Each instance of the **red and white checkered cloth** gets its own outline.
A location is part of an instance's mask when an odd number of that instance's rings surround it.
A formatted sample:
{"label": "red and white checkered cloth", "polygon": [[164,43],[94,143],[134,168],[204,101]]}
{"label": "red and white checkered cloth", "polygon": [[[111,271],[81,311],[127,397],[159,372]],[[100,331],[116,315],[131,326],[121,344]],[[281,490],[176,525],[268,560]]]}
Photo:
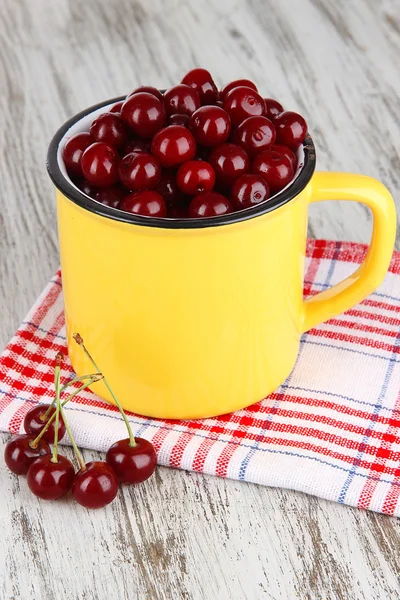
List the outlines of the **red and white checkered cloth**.
{"label": "red and white checkered cloth", "polygon": [[[268,397],[244,410],[216,418],[190,421],[156,420],[128,414],[135,434],[148,439],[156,446],[159,464],[272,486],[294,489],[349,505],[400,516],[400,252],[393,255],[389,271],[382,286],[366,300],[344,314],[306,333],[303,337],[296,366],[284,384]],[[61,277],[59,272],[51,281],[24,321],[0,358],[0,430],[20,433],[25,413],[37,402],[50,402],[53,396],[53,368],[55,353],[60,350],[66,352]],[[80,446],[104,450],[114,441],[127,435],[118,410],[89,391],[85,391],[67,405],[69,420]],[[366,247],[358,244],[309,240],[307,247],[307,265],[305,279],[305,294],[310,295],[328,287],[350,274],[365,257]],[[63,367],[63,380],[72,377],[72,367]]]}

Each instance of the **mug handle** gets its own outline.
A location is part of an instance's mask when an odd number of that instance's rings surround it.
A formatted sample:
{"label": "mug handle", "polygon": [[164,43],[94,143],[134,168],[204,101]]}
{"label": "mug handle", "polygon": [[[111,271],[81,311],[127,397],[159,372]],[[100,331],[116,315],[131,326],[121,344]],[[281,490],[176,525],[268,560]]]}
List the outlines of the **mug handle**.
{"label": "mug handle", "polygon": [[326,290],[319,293],[304,301],[301,327],[301,331],[305,332],[319,324],[345,311],[362,300],[375,290],[383,280],[389,266],[393,251],[396,232],[396,213],[394,201],[390,193],[382,183],[375,179],[362,175],[346,173],[322,172],[316,172],[313,177],[311,183],[310,203],[328,200],[343,200],[361,202],[372,210],[374,220],[371,241],[366,257],[358,269],[351,275],[339,283]]}

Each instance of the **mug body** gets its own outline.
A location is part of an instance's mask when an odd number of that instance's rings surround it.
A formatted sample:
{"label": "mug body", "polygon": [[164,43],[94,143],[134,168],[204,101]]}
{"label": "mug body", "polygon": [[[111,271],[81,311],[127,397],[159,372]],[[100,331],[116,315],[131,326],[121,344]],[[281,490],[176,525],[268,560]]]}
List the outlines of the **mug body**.
{"label": "mug body", "polygon": [[[78,376],[94,370],[71,336],[78,331],[125,409],[151,417],[183,419],[213,416],[237,410],[258,401],[278,387],[290,373],[298,353],[301,325],[302,295],[310,181],[315,164],[305,148],[299,180],[307,162],[307,177],[294,183],[274,208],[267,211],[251,209],[213,219],[185,220],[154,219],[129,215],[92,201],[89,207],[79,191],[71,193],[71,185],[56,179],[59,236],[69,357]],[[102,381],[93,386],[94,391],[107,400],[113,401]],[[55,142],[59,147],[63,138],[62,131]],[[51,153],[50,146],[49,169],[52,176]]]}

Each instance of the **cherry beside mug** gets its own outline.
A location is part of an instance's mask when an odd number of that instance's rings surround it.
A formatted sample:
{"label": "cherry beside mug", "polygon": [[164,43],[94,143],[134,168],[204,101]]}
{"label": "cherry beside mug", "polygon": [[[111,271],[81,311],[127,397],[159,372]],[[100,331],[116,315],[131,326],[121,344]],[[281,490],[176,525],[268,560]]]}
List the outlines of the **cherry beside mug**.
{"label": "cherry beside mug", "polygon": [[[92,120],[106,108],[124,98],[116,98],[90,108],[73,117],[58,130],[49,147],[48,171],[57,189],[57,208],[68,352],[77,375],[91,372],[92,366],[72,338],[73,332],[79,332],[126,410],[150,417],[184,419],[216,416],[249,406],[269,394],[285,380],[294,366],[302,333],[346,310],[366,297],[381,283],[389,265],[394,245],[396,224],[395,205],[389,192],[379,181],[363,175],[315,172],[315,148],[309,136],[298,151],[299,166],[294,180],[271,200],[241,211],[217,217],[196,219],[161,219],[130,214],[102,204],[84,194],[69,180],[62,158],[62,150],[66,140],[76,133],[88,130]],[[303,301],[303,280],[309,203],[324,200],[347,200],[365,203],[373,212],[374,226],[370,246],[364,262],[349,278],[312,297]],[[93,385],[93,390],[108,402],[113,401],[102,381]]]}

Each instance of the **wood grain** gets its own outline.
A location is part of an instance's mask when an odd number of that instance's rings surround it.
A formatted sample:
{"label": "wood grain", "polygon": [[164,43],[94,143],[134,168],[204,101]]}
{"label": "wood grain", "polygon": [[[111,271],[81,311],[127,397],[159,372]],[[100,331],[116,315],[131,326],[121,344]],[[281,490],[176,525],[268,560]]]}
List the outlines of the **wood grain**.
{"label": "wood grain", "polygon": [[[218,84],[243,75],[255,80],[265,95],[272,95],[307,117],[318,151],[318,168],[362,172],[381,179],[399,201],[400,143],[399,100],[400,5],[397,0],[245,0],[155,0],[151,2],[126,0],[20,0],[16,2],[0,0],[0,107],[2,118],[0,133],[0,292],[1,296],[0,345],[5,344],[58,264],[57,242],[53,190],[44,168],[47,143],[58,126],[70,115],[105,98],[125,93],[144,82],[166,88],[196,64],[211,69]],[[26,482],[10,475],[1,463],[0,544],[0,599],[5,600],[205,599],[240,600],[393,600],[400,597],[400,524],[394,519],[345,507],[289,491],[272,489],[161,468],[153,479],[135,489],[124,489],[115,502],[103,511],[88,513],[68,500],[57,503],[40,502],[28,493]],[[312,236],[367,242],[371,232],[371,216],[362,204],[326,203],[311,208],[309,231]]]}

